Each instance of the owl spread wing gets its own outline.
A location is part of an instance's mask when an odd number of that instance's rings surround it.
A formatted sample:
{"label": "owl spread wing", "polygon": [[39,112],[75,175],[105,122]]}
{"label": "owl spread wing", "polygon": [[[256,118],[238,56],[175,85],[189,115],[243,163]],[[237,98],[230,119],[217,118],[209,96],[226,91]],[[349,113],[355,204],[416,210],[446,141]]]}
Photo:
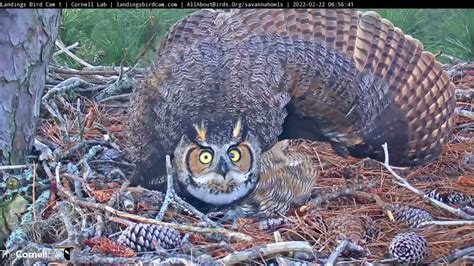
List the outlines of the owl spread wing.
{"label": "owl spread wing", "polygon": [[[230,42],[252,53],[266,56],[266,75],[273,75],[279,80],[275,90],[286,90],[292,99],[287,106],[288,116],[283,127],[282,138],[305,138],[329,141],[337,151],[357,157],[369,157],[383,161],[384,156],[381,144],[388,142],[391,163],[400,166],[416,165],[437,158],[453,124],[454,100],[452,83],[432,54],[424,51],[421,42],[407,35],[374,12],[363,13],[352,10],[315,9],[305,10],[262,10],[241,9],[224,12],[201,10],[174,25],[160,46],[160,54],[170,50],[177,51],[212,35],[218,42]],[[283,74],[271,68],[276,65],[283,67]]]}

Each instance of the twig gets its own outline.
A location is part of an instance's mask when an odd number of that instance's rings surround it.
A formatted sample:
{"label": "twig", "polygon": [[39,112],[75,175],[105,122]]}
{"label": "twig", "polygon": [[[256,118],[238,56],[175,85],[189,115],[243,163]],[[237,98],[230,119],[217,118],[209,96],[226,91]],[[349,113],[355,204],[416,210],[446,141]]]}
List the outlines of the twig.
{"label": "twig", "polygon": [[99,100],[100,104],[101,103],[114,100],[126,100],[124,101],[130,100],[132,93],[124,93],[126,94],[115,95],[108,97],[104,99]]}
{"label": "twig", "polygon": [[105,230],[105,226],[104,219],[102,215],[98,214],[96,217],[97,222],[95,226],[95,237],[102,237],[103,233]]}
{"label": "twig", "polygon": [[66,246],[70,245],[76,247],[79,245],[78,233],[77,232],[72,223],[68,214],[68,211],[65,202],[61,202],[58,207],[59,207],[59,214],[64,225],[67,233],[67,239],[61,242],[61,245],[66,245]]}
{"label": "twig", "polygon": [[290,241],[286,242],[272,243],[269,244],[255,247],[242,251],[232,253],[217,261],[217,263],[222,263],[226,265],[235,264],[243,262],[247,262],[249,260],[258,259],[262,257],[285,252],[298,252],[313,253],[312,247],[308,242],[302,241]]}
{"label": "twig", "polygon": [[102,100],[107,98],[132,89],[135,82],[130,73],[131,72],[125,72],[123,75],[118,77],[115,82],[106,87],[106,88],[98,93],[94,97],[94,99],[100,102]]}
{"label": "twig", "polygon": [[[472,253],[474,253],[474,246],[472,246],[464,249],[455,251],[454,253],[447,257],[447,259],[446,259],[448,263],[452,263],[461,258]],[[443,262],[444,261],[440,261],[439,263]]]}
{"label": "twig", "polygon": [[[114,73],[114,75],[120,74],[121,69],[120,67],[108,66],[95,66],[91,68],[89,68],[87,67],[79,71],[109,71]],[[125,67],[123,68],[125,72],[131,72],[139,74],[146,74],[149,70],[148,68],[130,67]]]}
{"label": "twig", "polygon": [[332,252],[324,266],[331,266],[335,265],[337,259],[340,255],[340,254],[346,250],[350,250],[360,252],[364,252],[365,250],[364,248],[360,246],[350,242],[346,240],[342,240],[338,245],[334,251]]}
{"label": "twig", "polygon": [[[59,101],[63,106],[63,108],[70,110],[75,110],[75,109],[71,103],[66,100],[63,96],[64,95],[58,94],[56,94],[54,98],[58,100],[59,100]],[[66,115],[64,114],[63,114],[64,116]]]}
{"label": "twig", "polygon": [[372,193],[368,193],[360,191],[354,191],[352,192],[354,196],[359,196],[374,200],[378,206],[382,209],[385,214],[390,220],[391,221],[395,221],[395,218],[391,209],[389,208],[393,205],[387,203],[382,200],[380,196],[377,195]]}
{"label": "twig", "polygon": [[76,107],[77,121],[79,129],[79,140],[82,141],[83,141],[85,129],[83,124],[82,121],[82,116],[81,107],[80,98],[77,98]]}
{"label": "twig", "polygon": [[378,261],[377,261],[375,265],[382,264],[384,265],[388,263],[394,263],[398,261],[398,259],[396,258],[387,258],[389,259],[385,259]]}
{"label": "twig", "polygon": [[151,261],[149,262],[153,265],[195,265],[199,265],[193,261],[189,260],[191,259],[184,258],[170,257],[171,258],[166,258],[162,260],[162,259]]}
{"label": "twig", "polygon": [[77,165],[82,165],[83,167],[83,177],[86,181],[88,179],[90,172],[91,169],[88,162],[95,156],[102,151],[103,151],[104,148],[100,145],[94,145],[83,158],[79,161]]}
{"label": "twig", "polygon": [[167,182],[167,191],[161,208],[156,218],[157,220],[161,221],[163,217],[168,208],[170,203],[174,202],[178,204],[182,208],[190,212],[198,217],[208,224],[212,226],[217,228],[221,227],[220,225],[210,219],[209,217],[202,213],[193,206],[185,201],[177,195],[174,189],[174,183],[173,179],[174,173],[169,154],[166,157]]}
{"label": "twig", "polygon": [[474,100],[474,89],[456,89],[455,92],[455,94],[457,101],[464,101],[469,102],[473,100]]}
{"label": "twig", "polygon": [[104,133],[104,138],[111,146],[112,147],[118,151],[120,151],[121,150],[118,144],[117,143],[117,139],[114,135],[114,134],[109,131],[105,126],[99,123],[95,122],[93,124],[93,128],[99,130],[103,135]]}
{"label": "twig", "polygon": [[35,137],[34,144],[34,148],[39,151],[40,151],[39,160],[40,161],[48,160],[53,158],[53,153],[50,147],[40,141],[36,138]]}
{"label": "twig", "polygon": [[474,220],[474,216],[468,214],[459,209],[454,208],[444,203],[429,197],[421,191],[414,187],[407,181],[396,173],[392,168],[389,163],[389,159],[388,146],[386,142],[382,146],[384,151],[385,159],[383,166],[400,182],[394,182],[399,185],[409,190],[423,198],[426,201],[457,216],[467,220]]}
{"label": "twig", "polygon": [[459,116],[474,120],[474,112],[473,112],[459,108],[455,108],[455,113]]}
{"label": "twig", "polygon": [[462,61],[461,59],[454,56],[442,53],[439,55],[442,57],[444,57],[451,61]]}
{"label": "twig", "polygon": [[80,58],[78,57],[70,51],[66,49],[65,45],[58,39],[55,42],[55,44],[59,49],[64,50],[64,54],[65,53],[77,62],[82,65],[86,67],[92,67],[94,66],[86,62]]}
{"label": "twig", "polygon": [[54,94],[63,93],[64,93],[70,90],[81,87],[86,88],[94,86],[94,85],[90,83],[85,81],[78,77],[72,77],[68,79],[63,81],[51,89],[42,97],[42,101],[44,102],[50,99]]}
{"label": "twig", "polygon": [[463,211],[466,213],[473,215],[474,215],[474,207],[468,206],[470,205],[464,205],[466,206],[462,206],[461,209]]}
{"label": "twig", "polygon": [[65,52],[65,50],[68,50],[69,51],[75,48],[79,45],[79,42],[75,42],[75,43],[66,47],[62,48],[59,50],[53,53],[53,57],[55,57]]}
{"label": "twig", "polygon": [[50,181],[51,181],[55,180],[55,176],[51,171],[50,167],[46,161],[43,161],[42,163],[43,169],[48,177]]}
{"label": "twig", "polygon": [[474,256],[464,256],[463,259],[465,262],[474,262]]}
{"label": "twig", "polygon": [[166,162],[167,180],[167,190],[162,205],[158,214],[155,219],[161,222],[169,206],[173,200],[173,197],[175,194],[173,183],[173,175],[172,168],[170,160],[170,158],[167,154],[166,158]]}
{"label": "twig", "polygon": [[115,70],[109,67],[108,69],[102,68],[102,69],[97,67],[91,68],[94,70],[83,70],[85,69],[79,70],[67,68],[50,67],[50,72],[52,71],[56,73],[63,74],[71,74],[85,76],[92,75],[111,76],[115,76],[119,74],[120,72],[119,70]]}
{"label": "twig", "polygon": [[30,165],[25,164],[23,165],[10,165],[0,166],[0,171],[12,170],[28,168]]}
{"label": "twig", "polygon": [[225,229],[221,228],[213,228],[197,227],[180,224],[161,222],[154,219],[147,218],[117,210],[109,206],[99,203],[82,200],[75,196],[69,191],[64,188],[60,182],[59,169],[61,164],[59,162],[56,167],[56,174],[55,178],[57,183],[58,191],[59,194],[73,204],[83,207],[105,211],[117,216],[126,218],[134,220],[143,223],[153,224],[171,227],[178,230],[191,232],[202,233],[215,233],[227,235],[228,237],[237,239],[245,241],[251,241],[252,237],[241,233],[229,231]]}
{"label": "twig", "polygon": [[460,225],[474,225],[474,221],[471,221],[462,220],[458,221],[426,221],[419,224],[418,227],[421,227],[429,225],[441,225],[445,226]]}
{"label": "twig", "polygon": [[[47,100],[47,99],[42,101],[43,104],[52,117],[54,122],[58,126],[60,135],[63,141],[69,143],[70,141],[66,127],[62,117],[57,107],[55,102],[52,100]],[[42,98],[45,99],[46,95]]]}
{"label": "twig", "polygon": [[34,163],[33,166],[32,186],[32,207],[33,219],[36,224],[37,220],[37,216],[35,203],[36,199],[36,191],[35,187],[36,185],[37,167],[36,163]]}
{"label": "twig", "polygon": [[460,130],[466,129],[464,128],[474,127],[474,122],[470,122],[468,123],[462,124],[455,127],[455,129]]}
{"label": "twig", "polygon": [[76,156],[80,153],[77,151],[81,150],[84,150],[90,146],[94,146],[98,145],[105,146],[109,148],[114,148],[108,141],[102,140],[87,140],[82,142],[81,142],[74,146],[69,150],[69,153],[74,156]]}

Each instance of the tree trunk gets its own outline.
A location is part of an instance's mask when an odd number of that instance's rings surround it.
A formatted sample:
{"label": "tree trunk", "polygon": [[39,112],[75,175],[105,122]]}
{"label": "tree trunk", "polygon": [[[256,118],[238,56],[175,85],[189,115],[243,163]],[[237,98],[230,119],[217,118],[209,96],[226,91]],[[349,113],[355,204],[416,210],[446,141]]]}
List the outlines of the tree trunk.
{"label": "tree trunk", "polygon": [[60,23],[61,9],[0,9],[0,165],[19,164],[24,163],[34,141],[46,76],[47,68],[58,32]]}

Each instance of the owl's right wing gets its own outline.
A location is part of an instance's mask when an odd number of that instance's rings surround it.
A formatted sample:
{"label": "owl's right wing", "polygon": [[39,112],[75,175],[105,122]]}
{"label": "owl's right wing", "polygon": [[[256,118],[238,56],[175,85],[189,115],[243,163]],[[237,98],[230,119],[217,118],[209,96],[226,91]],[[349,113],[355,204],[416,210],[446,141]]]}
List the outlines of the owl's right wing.
{"label": "owl's right wing", "polygon": [[385,159],[381,144],[388,142],[391,163],[400,166],[416,165],[437,158],[452,126],[455,101],[453,95],[453,85],[432,54],[424,51],[421,42],[407,35],[374,12],[362,12],[351,10],[318,9],[300,10],[267,10],[261,9],[255,10],[241,9],[228,12],[202,10],[179,22],[171,29],[160,48],[161,52],[173,49],[177,51],[200,40],[213,36],[215,41],[240,46],[248,55],[251,66],[248,71],[261,71],[254,74],[268,80],[270,87],[275,79],[275,90],[287,90],[292,100],[287,107],[289,114],[283,127],[283,137],[294,138],[322,139],[331,143],[335,149],[357,157],[369,157],[379,160]]}

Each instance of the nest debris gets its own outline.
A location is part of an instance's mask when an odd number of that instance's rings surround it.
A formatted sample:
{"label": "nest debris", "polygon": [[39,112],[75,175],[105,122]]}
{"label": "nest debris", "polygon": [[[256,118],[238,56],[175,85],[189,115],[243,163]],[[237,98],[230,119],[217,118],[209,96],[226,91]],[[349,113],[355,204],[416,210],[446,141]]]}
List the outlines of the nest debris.
{"label": "nest debris", "polygon": [[[123,151],[127,144],[124,121],[127,113],[128,101],[134,82],[144,78],[145,69],[104,67],[87,68],[78,70],[51,65],[43,103],[42,117],[38,130],[36,150],[32,153],[32,162],[22,174],[2,174],[3,210],[8,210],[11,203],[25,202],[17,198],[27,199],[31,203],[20,221],[9,218],[20,215],[9,211],[3,213],[9,220],[7,248],[11,251],[22,249],[32,251],[46,250],[52,254],[47,260],[66,262],[59,247],[68,246],[74,247],[71,260],[78,263],[128,263],[140,261],[178,263],[188,262],[217,264],[243,262],[266,263],[270,261],[290,261],[326,263],[332,252],[339,246],[352,246],[345,242],[357,238],[356,242],[367,252],[340,252],[339,260],[376,263],[389,260],[389,245],[396,235],[414,231],[427,241],[429,252],[424,262],[452,262],[458,259],[469,259],[469,248],[474,247],[473,220],[464,220],[430,204],[420,196],[397,184],[391,173],[380,164],[368,159],[342,158],[336,155],[328,144],[299,140],[290,141],[293,145],[315,157],[319,171],[312,198],[308,204],[290,210],[287,216],[277,220],[264,222],[252,219],[237,219],[237,225],[225,224],[223,229],[200,227],[202,222],[191,214],[172,205],[156,225],[144,225],[156,217],[164,200],[163,193],[128,186],[127,177],[132,173],[134,166],[128,162]],[[440,202],[444,196],[446,203],[472,216],[474,193],[474,118],[470,117],[473,108],[474,64],[445,65],[456,86],[458,116],[453,135],[444,148],[440,160],[418,167],[396,171],[412,185],[427,194],[434,194]],[[146,251],[131,249],[135,237],[130,228],[151,228],[139,234],[154,234],[154,240],[169,241],[168,235],[160,235],[161,227],[177,225],[171,232],[173,245],[160,246],[158,241],[148,242],[140,240]],[[353,228],[360,218],[364,225],[352,232],[339,221],[345,216]],[[453,221],[454,225],[430,225],[419,227],[422,222],[441,221]],[[24,259],[25,265],[41,259]],[[18,261],[22,258],[6,258]],[[317,197],[322,195],[332,195],[322,198]],[[20,209],[27,209],[24,203]]]}

